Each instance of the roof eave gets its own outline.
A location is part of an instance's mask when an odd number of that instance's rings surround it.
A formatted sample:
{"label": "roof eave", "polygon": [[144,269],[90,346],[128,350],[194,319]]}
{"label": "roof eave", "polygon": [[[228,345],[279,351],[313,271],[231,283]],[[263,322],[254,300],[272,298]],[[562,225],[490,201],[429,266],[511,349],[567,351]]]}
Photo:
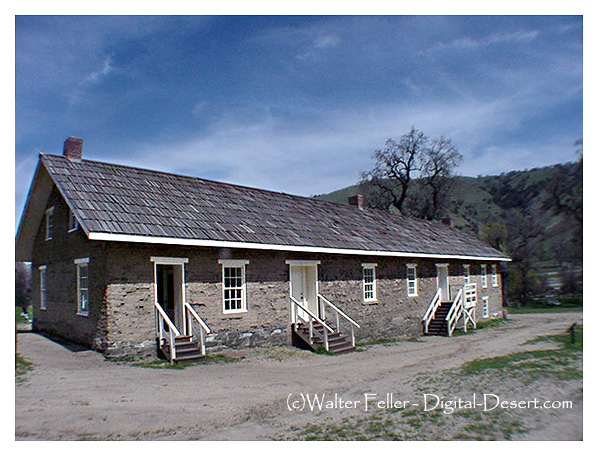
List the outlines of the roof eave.
{"label": "roof eave", "polygon": [[510,257],[492,256],[480,256],[449,254],[443,254],[408,252],[352,249],[286,245],[240,242],[198,239],[173,238],[138,235],[117,234],[101,232],[90,232],[87,237],[91,240],[104,241],[158,244],[205,247],[248,249],[283,251],[329,254],[394,257],[440,259],[470,260],[485,261],[511,261]]}

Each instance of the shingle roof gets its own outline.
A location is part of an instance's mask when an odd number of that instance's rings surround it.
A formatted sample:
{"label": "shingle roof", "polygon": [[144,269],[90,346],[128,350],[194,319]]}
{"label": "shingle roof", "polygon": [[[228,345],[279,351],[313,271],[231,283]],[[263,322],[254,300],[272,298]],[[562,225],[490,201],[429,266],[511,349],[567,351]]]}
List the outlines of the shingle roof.
{"label": "shingle roof", "polygon": [[235,242],[316,248],[425,254],[447,256],[492,257],[508,259],[505,255],[471,236],[443,224],[406,217],[375,210],[359,210],[351,206],[179,175],[86,160],[74,161],[61,156],[42,154],[41,160],[59,190],[67,200],[87,232],[226,242]]}

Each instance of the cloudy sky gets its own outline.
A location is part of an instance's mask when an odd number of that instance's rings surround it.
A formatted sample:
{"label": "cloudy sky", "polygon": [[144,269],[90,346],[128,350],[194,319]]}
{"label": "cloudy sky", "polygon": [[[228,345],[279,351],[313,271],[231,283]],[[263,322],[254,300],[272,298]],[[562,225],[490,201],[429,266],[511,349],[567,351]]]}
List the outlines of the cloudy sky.
{"label": "cloudy sky", "polygon": [[84,138],[84,158],[168,171],[302,195],[325,193],[357,182],[360,172],[372,166],[371,154],[389,138],[398,138],[413,125],[430,136],[447,135],[465,158],[459,173],[473,176],[541,166],[573,160],[573,143],[582,136],[582,18],[574,16],[382,16],[279,16],[79,17],[17,16],[15,24],[16,95],[15,218],[18,222],[39,152],[62,154],[62,142],[69,136]]}

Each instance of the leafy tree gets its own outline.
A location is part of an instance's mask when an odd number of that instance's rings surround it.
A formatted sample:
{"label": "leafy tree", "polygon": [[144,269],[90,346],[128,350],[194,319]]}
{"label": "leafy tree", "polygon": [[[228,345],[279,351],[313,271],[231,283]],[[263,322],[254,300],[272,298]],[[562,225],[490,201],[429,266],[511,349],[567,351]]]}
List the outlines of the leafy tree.
{"label": "leafy tree", "polygon": [[506,249],[512,259],[507,275],[508,288],[511,298],[525,304],[529,302],[541,289],[542,284],[537,273],[537,263],[541,256],[541,244],[543,237],[544,229],[535,216],[529,209],[521,212],[514,212],[508,215],[506,225],[510,228],[506,242]]}
{"label": "leafy tree", "polygon": [[503,223],[499,222],[494,222],[484,226],[481,236],[482,240],[484,241],[494,248],[499,250],[503,250],[505,245],[508,238],[508,231],[506,227]]}

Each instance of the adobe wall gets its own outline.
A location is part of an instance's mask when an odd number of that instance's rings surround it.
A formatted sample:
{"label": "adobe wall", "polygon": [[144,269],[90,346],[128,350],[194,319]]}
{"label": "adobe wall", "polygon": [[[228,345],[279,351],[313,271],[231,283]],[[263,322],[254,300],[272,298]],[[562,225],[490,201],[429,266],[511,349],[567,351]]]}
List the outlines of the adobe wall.
{"label": "adobe wall", "polygon": [[[107,284],[106,290],[108,343],[108,354],[117,356],[152,346],[155,340],[155,320],[153,304],[153,263],[149,260],[152,256],[185,258],[186,301],[190,302],[214,332],[208,337],[209,349],[290,343],[289,326],[289,268],[285,260],[318,260],[319,291],[362,325],[356,336],[362,341],[422,334],[421,318],[437,289],[435,261],[383,257],[347,256],[251,250],[223,250],[208,248],[109,243],[106,266]],[[217,261],[226,258],[249,260],[246,270],[247,292],[247,312],[224,315],[222,305],[222,267]],[[377,302],[364,304],[362,300],[362,263],[376,263]],[[472,281],[477,282],[481,298],[483,289],[489,298],[490,315],[501,311],[501,292],[499,287],[492,288],[490,273],[488,278],[489,288],[481,289],[480,266],[470,260]],[[407,297],[406,263],[416,263],[418,267],[418,297]],[[464,283],[462,262],[441,262],[449,263],[450,286],[453,291]],[[479,299],[477,318],[482,319],[482,300]]]}
{"label": "adobe wall", "polygon": [[[32,299],[33,315],[33,330],[45,334],[66,339],[99,350],[104,348],[106,337],[106,321],[104,313],[105,259],[105,244],[96,242],[90,242],[80,228],[72,232],[68,231],[69,209],[55,187],[50,194],[47,208],[54,207],[54,225],[52,240],[45,240],[46,221],[44,216],[34,242],[32,267],[33,279]],[[89,258],[89,296],[90,308],[87,316],[77,314],[77,271],[74,259]],[[40,309],[40,275],[39,268],[42,264],[46,266],[46,310]]]}

